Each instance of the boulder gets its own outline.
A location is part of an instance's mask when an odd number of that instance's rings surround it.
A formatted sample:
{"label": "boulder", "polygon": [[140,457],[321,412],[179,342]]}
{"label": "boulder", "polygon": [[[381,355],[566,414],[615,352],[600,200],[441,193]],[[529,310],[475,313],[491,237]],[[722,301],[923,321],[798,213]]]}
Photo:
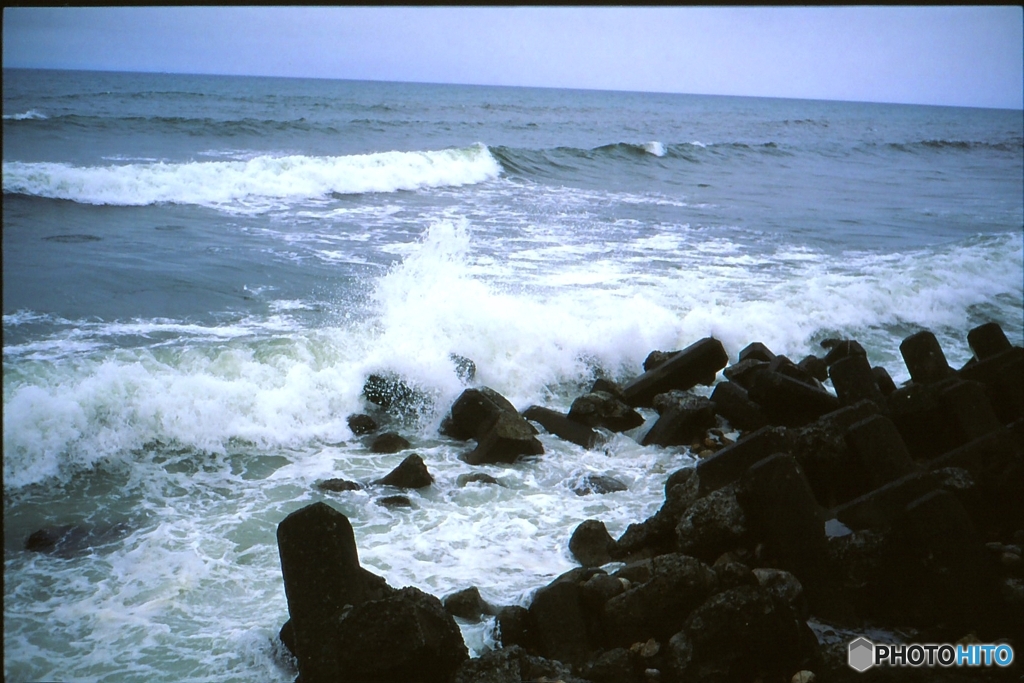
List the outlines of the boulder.
{"label": "boulder", "polygon": [[581,596],[578,581],[571,577],[562,576],[537,591],[528,609],[529,619],[537,648],[542,656],[576,667],[582,666],[588,657],[590,649],[587,624],[581,606]]}
{"label": "boulder", "polygon": [[503,648],[518,646],[534,649],[534,633],[528,609],[518,605],[499,607],[496,617],[496,627],[495,638]]}
{"label": "boulder", "polygon": [[[683,513],[697,499],[700,488],[700,479],[691,469],[681,471],[692,473],[667,490],[665,503],[654,515],[640,523],[630,524],[622,535],[616,542],[613,554],[620,558],[624,558],[641,554],[657,555],[676,551],[677,541],[675,530]],[[670,476],[669,483],[673,482]]]}
{"label": "boulder", "polygon": [[717,576],[711,568],[695,558],[680,554],[670,554],[654,557],[651,561],[651,574],[648,580],[608,600],[604,607],[604,620],[609,646],[626,646],[652,638],[663,641],[682,628],[689,612],[703,602],[717,587]]}
{"label": "boulder", "polygon": [[645,406],[650,407],[655,396],[673,389],[687,390],[699,383],[711,384],[718,371],[725,367],[728,361],[728,356],[720,342],[714,338],[708,337],[693,344],[679,352],[663,363],[639,376],[622,388],[627,402],[634,407]]}
{"label": "boulder", "polygon": [[500,649],[487,652],[479,657],[465,661],[456,672],[453,683],[521,683],[525,681],[560,681],[564,683],[590,683],[572,675],[570,667],[560,662],[529,654],[524,648],[517,645],[506,646]]}
{"label": "boulder", "polygon": [[400,435],[395,432],[386,432],[376,437],[372,442],[370,446],[370,450],[375,453],[382,454],[389,454],[398,452],[410,448],[410,442]]}
{"label": "boulder", "polygon": [[789,377],[814,388],[820,389],[822,384],[810,373],[791,361],[786,355],[780,355],[769,362],[768,370]]}
{"label": "boulder", "polygon": [[808,355],[801,360],[797,364],[800,368],[820,382],[825,382],[828,378],[828,366],[823,359],[813,355]]}
{"label": "boulder", "polygon": [[897,390],[895,383],[886,369],[880,366],[871,367],[872,374],[875,380],[876,385],[883,396],[887,399],[891,394]]}
{"label": "boulder", "polygon": [[421,457],[417,454],[412,454],[404,459],[397,467],[384,477],[373,482],[373,484],[393,486],[398,488],[417,489],[430,486],[434,480]]}
{"label": "boulder", "polygon": [[809,614],[802,584],[793,574],[784,570],[772,568],[755,568],[753,572],[758,584],[765,589],[777,600],[792,607],[799,618],[806,620]]}
{"label": "boulder", "polygon": [[464,487],[472,483],[477,483],[503,486],[497,479],[490,475],[478,472],[476,473],[462,474],[457,476],[456,483],[458,487]]}
{"label": "boulder", "polygon": [[776,355],[761,342],[753,342],[740,351],[738,355],[738,363],[748,359],[760,360],[769,363],[775,359]]}
{"label": "boulder", "polygon": [[578,479],[572,487],[573,492],[580,496],[595,494],[604,494],[628,490],[628,486],[619,480],[609,476],[590,474],[586,474]]}
{"label": "boulder", "polygon": [[566,415],[548,408],[537,406],[531,406],[521,413],[525,419],[536,422],[545,428],[548,432],[588,450],[594,448],[600,440],[599,434],[591,428],[577,421],[569,419]]}
{"label": "boulder", "polygon": [[470,382],[475,378],[476,372],[476,364],[470,359],[454,353],[449,353],[449,360],[453,363],[456,375],[464,384]]}
{"label": "boulder", "polygon": [[807,384],[777,372],[766,371],[755,375],[748,390],[749,397],[761,407],[771,423],[792,427],[800,427],[840,407],[838,399],[824,390]]}
{"label": "boulder", "polygon": [[746,390],[749,390],[754,377],[759,374],[768,370],[769,363],[761,360],[753,359],[748,359],[727,367],[722,371],[726,379],[738,385]]}
{"label": "boulder", "polygon": [[[372,681],[383,683],[449,683],[462,662],[468,659],[468,653],[457,624],[438,599],[412,587],[406,587],[380,599],[362,603],[343,615],[336,628],[338,667],[330,680],[357,683]],[[301,671],[304,683],[311,680]]]}
{"label": "boulder", "polygon": [[911,376],[912,381],[916,384],[924,384],[937,382],[953,375],[954,371],[949,366],[941,347],[932,332],[924,330],[905,338],[900,345],[900,350]]}
{"label": "boulder", "polygon": [[32,533],[24,543],[24,550],[49,554],[66,559],[74,557],[96,547],[106,545],[122,539],[131,533],[131,529],[125,522],[116,524],[95,526],[78,524],[70,525],[53,525],[44,527]]}
{"label": "boulder", "polygon": [[479,440],[484,437],[500,414],[518,414],[514,406],[501,394],[488,387],[466,389],[453,403],[450,413],[442,423],[440,429],[442,434],[461,440],[475,439]]}
{"label": "boulder", "polygon": [[406,508],[410,508],[413,506],[411,501],[407,496],[401,495],[392,495],[378,498],[373,502],[389,509]]}
{"label": "boulder", "polygon": [[347,417],[347,423],[352,433],[358,436],[372,433],[378,429],[379,425],[371,416],[364,414],[354,414]]}
{"label": "boulder", "polygon": [[866,351],[856,340],[844,340],[828,339],[821,342],[821,346],[828,351],[824,359],[823,359],[827,367],[842,359],[854,355],[866,356]]}
{"label": "boulder", "polygon": [[496,609],[480,597],[479,589],[473,586],[445,596],[442,600],[442,604],[447,612],[453,616],[470,621],[479,621],[482,615],[496,614]]}
{"label": "boulder", "polygon": [[715,413],[723,417],[736,429],[746,431],[753,431],[767,425],[767,419],[759,405],[750,400],[748,392],[736,382],[726,381],[718,384],[712,393],[710,399],[714,407]]}
{"label": "boulder", "polygon": [[696,440],[702,439],[707,430],[716,425],[714,406],[708,398],[691,395],[681,392],[671,392],[655,397],[653,401],[661,416],[642,439],[642,445],[674,446],[691,444]]}
{"label": "boulder", "polygon": [[[905,475],[912,473],[917,469],[894,423],[883,415],[874,415],[850,426],[845,437],[848,444],[856,455],[855,464],[871,489],[878,487]],[[840,363],[849,362],[845,360]]]}
{"label": "boulder", "polygon": [[611,552],[615,545],[615,541],[608,532],[603,522],[596,520],[586,520],[575,529],[569,541],[569,549],[573,556],[585,567],[597,567],[612,561],[612,556]]}
{"label": "boulder", "polygon": [[535,436],[535,431],[526,420],[516,413],[501,412],[491,424],[489,429],[478,442],[477,447],[473,450],[460,456],[462,460],[472,465],[503,463],[510,464],[524,456],[544,454],[543,446]]}
{"label": "boulder", "polygon": [[873,402],[881,407],[885,407],[885,398],[880,389],[866,357],[855,353],[834,363],[827,369],[840,402],[844,406],[853,404],[865,399]]}
{"label": "boulder", "polygon": [[643,363],[643,370],[646,372],[651,370],[662,364],[680,352],[679,350],[671,351],[660,351],[656,350],[649,353]]}
{"label": "boulder", "polygon": [[603,427],[615,432],[624,432],[644,424],[644,418],[623,401],[606,392],[599,391],[589,393],[579,397],[573,401],[568,414],[568,419],[591,428]]}
{"label": "boulder", "polygon": [[765,427],[745,436],[735,443],[720,450],[710,457],[700,461],[697,466],[696,471],[699,477],[701,494],[705,494],[734,482],[753,464],[777,451],[784,449],[789,445],[785,431],[775,428]]}
{"label": "boulder", "polygon": [[989,322],[971,329],[967,336],[968,344],[974,353],[974,357],[979,361],[985,360],[1011,348],[1011,345],[999,324],[995,322]]}
{"label": "boulder", "polygon": [[381,374],[371,374],[364,383],[363,394],[366,399],[386,410],[393,410],[404,411],[426,402],[427,396],[413,388],[403,379],[392,373],[383,373]]}
{"label": "boulder", "polygon": [[340,478],[332,478],[330,479],[321,481],[316,484],[317,488],[323,491],[340,492],[355,490],[361,490],[362,486],[358,483]]}
{"label": "boulder", "polygon": [[717,490],[695,501],[683,514],[675,529],[678,541],[678,548],[682,553],[709,561],[742,543],[748,535],[747,521],[742,508],[737,501],[734,488],[729,486]]}

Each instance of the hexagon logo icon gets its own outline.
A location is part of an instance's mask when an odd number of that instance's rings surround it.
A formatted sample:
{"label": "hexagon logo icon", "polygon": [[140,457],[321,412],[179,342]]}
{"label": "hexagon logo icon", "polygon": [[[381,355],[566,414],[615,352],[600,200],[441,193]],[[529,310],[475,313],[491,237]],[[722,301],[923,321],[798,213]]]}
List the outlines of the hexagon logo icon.
{"label": "hexagon logo icon", "polygon": [[861,637],[849,643],[848,656],[848,662],[849,666],[859,672],[863,672],[873,666],[874,652],[874,647],[873,643],[865,638]]}

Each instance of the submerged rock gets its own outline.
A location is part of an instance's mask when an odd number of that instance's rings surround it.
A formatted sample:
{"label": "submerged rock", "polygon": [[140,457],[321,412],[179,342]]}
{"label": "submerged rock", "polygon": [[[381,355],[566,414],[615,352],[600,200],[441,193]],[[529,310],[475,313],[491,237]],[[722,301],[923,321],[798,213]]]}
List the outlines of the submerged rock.
{"label": "submerged rock", "polygon": [[421,457],[417,454],[412,454],[403,460],[397,467],[384,477],[372,483],[379,485],[387,485],[402,488],[416,489],[430,486],[434,480]]}
{"label": "submerged rock", "polygon": [[410,442],[400,435],[395,432],[387,432],[375,438],[371,443],[370,450],[375,453],[382,454],[388,454],[395,453],[410,447]]}
{"label": "submerged rock", "polygon": [[362,486],[358,483],[340,478],[334,478],[318,482],[316,486],[319,490],[334,492],[341,492],[355,490],[361,490]]}
{"label": "submerged rock", "polygon": [[108,526],[66,525],[47,526],[32,533],[26,540],[24,546],[25,550],[49,554],[64,558],[70,558],[95,547],[105,545],[124,538],[131,533],[131,528],[126,523],[118,523]]}
{"label": "submerged rock", "polygon": [[351,431],[357,436],[370,434],[376,431],[379,427],[378,423],[371,416],[364,414],[352,414],[347,419],[347,423]]}

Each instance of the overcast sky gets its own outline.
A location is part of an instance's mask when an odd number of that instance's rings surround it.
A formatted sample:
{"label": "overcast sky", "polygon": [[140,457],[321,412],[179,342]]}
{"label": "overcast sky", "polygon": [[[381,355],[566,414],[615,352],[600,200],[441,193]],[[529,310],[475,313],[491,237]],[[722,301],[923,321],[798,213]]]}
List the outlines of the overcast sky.
{"label": "overcast sky", "polygon": [[24,67],[314,77],[347,79],[534,86],[1024,108],[1024,10],[1020,7],[677,8],[673,7],[304,7],[112,7],[104,8],[5,8],[3,18],[3,66]]}

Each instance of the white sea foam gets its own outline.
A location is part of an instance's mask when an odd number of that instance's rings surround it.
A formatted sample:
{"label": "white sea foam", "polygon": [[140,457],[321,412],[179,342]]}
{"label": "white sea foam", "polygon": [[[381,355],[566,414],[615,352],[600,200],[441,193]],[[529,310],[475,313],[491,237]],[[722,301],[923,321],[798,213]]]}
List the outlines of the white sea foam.
{"label": "white sea foam", "polygon": [[664,145],[658,141],[651,141],[643,144],[643,149],[650,154],[654,156],[661,157],[666,153]]}
{"label": "white sea foam", "polygon": [[333,194],[384,193],[405,190],[474,184],[498,177],[501,167],[483,144],[464,148],[414,152],[391,152],[333,157],[288,156],[281,157],[260,156],[244,161],[130,164],[98,167],[83,167],[60,163],[3,162],[3,189],[5,193],[19,193],[91,204],[142,205],[161,203],[193,204],[237,211],[262,211],[299,201],[322,198]]}
{"label": "white sea foam", "polygon": [[36,110],[29,110],[23,113],[5,114],[2,116],[3,120],[46,120],[48,117],[44,114]]}

